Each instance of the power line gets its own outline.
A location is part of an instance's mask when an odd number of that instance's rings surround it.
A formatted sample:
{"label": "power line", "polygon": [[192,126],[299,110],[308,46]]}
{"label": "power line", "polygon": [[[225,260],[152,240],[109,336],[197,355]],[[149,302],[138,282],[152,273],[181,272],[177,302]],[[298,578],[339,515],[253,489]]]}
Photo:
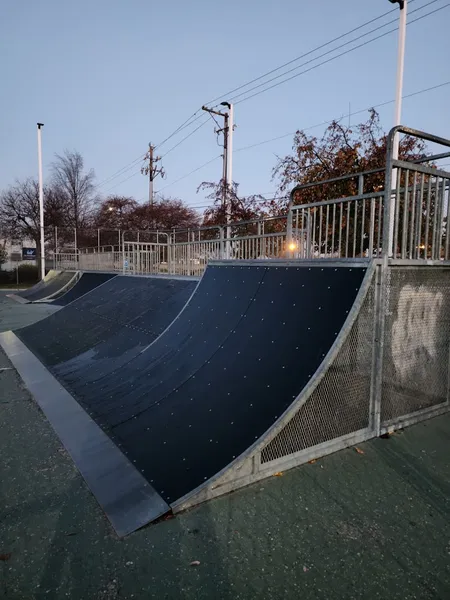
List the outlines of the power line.
{"label": "power line", "polygon": [[[174,150],[195,133],[209,121],[207,119],[202,123],[166,152],[162,157],[165,157]],[[111,180],[119,175],[124,173],[132,168],[136,162],[140,161],[145,159],[146,155],[142,156],[141,156],[128,166],[124,168],[119,172],[112,177],[108,178]],[[110,191],[121,184],[135,176],[138,173],[135,173],[117,183],[107,190],[106,189],[106,193]],[[104,183],[105,182],[101,183],[94,187],[98,187]]]}
{"label": "power line", "polygon": [[[246,150],[275,141],[294,135],[298,130],[291,132],[253,144],[236,149],[235,152],[238,152]],[[403,95],[402,99],[405,99],[430,91],[449,85],[450,85],[450,81],[449,81],[427,88],[425,88],[409,94]],[[372,108],[379,108],[393,103],[396,100],[389,100],[351,113],[344,116],[354,116],[366,112]],[[328,125],[337,120],[336,118],[334,119],[328,120],[302,129],[302,131],[307,131],[323,125]]]}
{"label": "power line", "polygon": [[208,118],[204,121],[192,131],[176,144],[172,147],[164,154],[163,153],[163,158],[167,156],[168,154],[174,150],[195,133],[208,122]]}
{"label": "power line", "polygon": [[[211,104],[240,90],[274,73],[283,68],[292,64],[337,41],[379,20],[392,13],[397,11],[397,7],[388,11],[379,16],[364,23],[355,28],[350,30],[345,33],[338,36],[293,59],[253,79],[248,82],[237,87],[221,95],[206,103],[207,104]],[[410,0],[411,4],[414,0]]]}
{"label": "power line", "polygon": [[[306,65],[311,63],[353,43],[392,24],[397,22],[397,18],[392,20],[369,31],[364,33],[359,36],[348,41],[319,55],[312,58],[307,61],[288,70],[272,78],[237,95],[232,97],[231,101],[243,96],[252,91],[263,87],[269,83],[279,79],[290,73],[295,71]],[[410,15],[425,8],[422,6],[409,13]],[[432,0],[429,5],[439,1],[440,0]],[[391,31],[395,31],[398,27],[397,27]]]}
{"label": "power line", "polygon": [[[340,57],[350,53],[369,44],[390,34],[396,31],[399,27],[396,27],[360,44],[309,68],[261,90],[233,103],[235,104],[239,104],[263,93],[278,86],[315,69],[323,65],[333,61]],[[409,25],[422,19],[438,12],[450,6],[450,3],[447,4],[408,22]],[[244,93],[247,93],[266,84],[260,84]],[[434,3],[439,0],[433,0]]]}
{"label": "power line", "polygon": [[[326,46],[382,18],[391,13],[397,9],[393,9],[367,22],[292,60],[254,79],[247,83],[227,93],[232,93],[249,85],[306,56],[309,55]],[[321,66],[387,35],[397,30],[397,27],[376,37],[309,68],[305,70],[251,95],[241,99],[236,104],[246,101],[292,79]],[[237,98],[250,92],[266,85],[276,79],[283,77],[287,74],[336,50],[378,30],[390,24],[391,21],[364,34],[307,62],[277,76],[234,97]],[[186,120],[157,146],[161,146],[178,133],[192,125],[202,117],[198,109]],[[102,186],[128,171],[138,162],[142,160],[142,156],[140,156],[132,162],[104,180],[94,187],[97,188]],[[202,123],[166,152],[165,156],[170,153],[197,131],[206,124],[207,120]],[[407,23],[410,24],[446,8],[450,6],[450,2],[442,7],[428,13]],[[112,189],[135,175],[135,173],[113,186]],[[286,136],[280,136],[267,141],[274,141],[293,134],[286,134]],[[433,0],[425,6],[428,7],[439,0]],[[425,5],[409,13],[424,9]],[[252,147],[268,142],[261,142],[250,147]],[[249,147],[235,150],[238,151],[249,148]],[[221,96],[212,101],[213,102],[223,96]],[[410,0],[411,3],[415,0]]]}
{"label": "power line", "polygon": [[[294,135],[298,130],[288,133],[236,149],[235,152],[244,151],[256,147]],[[221,155],[219,155],[187,173],[173,182],[166,185],[157,192],[158,193],[171,186],[185,179],[221,157]],[[442,83],[407,94],[402,96],[404,100],[412,97],[450,85],[450,80]],[[396,100],[391,100],[369,106],[353,112],[348,116],[354,116],[366,112],[372,108],[379,108],[393,103]],[[324,125],[328,125],[339,119],[335,118],[330,120],[325,121],[303,128],[302,131],[307,131]]]}
{"label": "power line", "polygon": [[122,174],[123,174],[131,169],[134,165],[143,160],[144,160],[145,156],[141,154],[140,156],[124,167],[123,167],[94,186],[95,189],[103,186]]}
{"label": "power line", "polygon": [[107,193],[111,191],[113,189],[119,186],[123,183],[127,181],[132,178],[141,173],[140,169],[139,171],[136,172],[132,174],[126,178],[115,184],[112,187],[105,191],[105,193]]}
{"label": "power line", "polygon": [[[237,87],[221,95],[206,103],[206,105],[211,104],[252,84],[291,64],[300,60],[353,33],[379,20],[392,13],[398,10],[395,8],[380,15],[344,33],[287,62],[253,79],[248,82]],[[157,149],[178,133],[191,125],[201,118],[200,109],[198,109],[168,136],[163,141],[156,145]],[[410,4],[415,1],[416,0],[410,0]]]}
{"label": "power line", "polygon": [[[316,52],[320,49],[325,47],[359,30],[396,11],[396,9],[384,13],[341,35],[274,69],[227,93],[230,94],[246,87],[257,81],[267,77],[269,75],[303,58]],[[285,76],[285,75],[321,58],[343,47],[377,31],[396,21],[395,19],[345,43],[285,72],[237,95],[231,99],[233,101],[238,98],[247,94],[252,91],[265,86],[270,82]],[[306,70],[252,95],[243,98],[235,103],[238,104],[264,92],[291,79],[329,62],[343,55],[391,33],[397,29],[396,28],[351,49],[314,66]],[[202,115],[197,110],[156,147],[160,147],[175,135],[193,124],[200,119]],[[166,155],[172,151],[192,135],[205,124],[205,121],[169,150]],[[409,14],[422,10],[426,6],[421,6]],[[224,96],[219,96],[209,103],[214,102]],[[440,0],[433,0],[426,7]],[[422,17],[427,16],[433,12],[430,12]]]}
{"label": "power line", "polygon": [[[200,109],[199,109],[195,112],[178,127],[168,136],[161,142],[155,146],[155,149],[158,148],[164,144],[170,139],[190,124],[189,122],[200,112]],[[194,120],[198,120],[202,115],[201,114]]]}
{"label": "power line", "polygon": [[[218,155],[211,159],[182,176],[171,183],[168,184],[155,193],[160,193],[165,189],[187,178],[218,159],[222,156]],[[294,135],[297,130],[285,134],[236,149],[235,152],[245,151],[253,148]],[[450,80],[445,82],[404,95],[402,99],[406,99],[450,85]],[[354,116],[366,112],[372,108],[379,108],[393,103],[396,100],[390,100],[384,102],[369,106],[363,109],[350,113],[350,116]],[[339,119],[335,118],[330,120],[325,121],[303,128],[302,131],[307,131],[321,126],[330,124]],[[133,175],[115,185],[119,185],[134,176]]]}
{"label": "power line", "polygon": [[221,158],[221,154],[217,156],[216,156],[193,170],[179,178],[173,182],[168,184],[159,190],[158,191],[157,193],[159,193],[168,187],[172,186],[188,177],[198,171],[215,161],[220,158]]}

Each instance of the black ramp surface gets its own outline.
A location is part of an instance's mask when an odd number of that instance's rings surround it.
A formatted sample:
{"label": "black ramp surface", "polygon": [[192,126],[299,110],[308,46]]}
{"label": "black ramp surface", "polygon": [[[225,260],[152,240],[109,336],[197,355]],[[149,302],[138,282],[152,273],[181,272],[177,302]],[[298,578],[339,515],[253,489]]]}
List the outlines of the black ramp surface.
{"label": "black ramp surface", "polygon": [[72,389],[89,412],[98,416],[102,424],[109,428],[147,408],[150,400],[156,402],[181,385],[199,369],[214,353],[230,334],[230,330],[238,325],[257,292],[265,273],[265,267],[209,267],[191,300],[177,319],[158,341],[127,364],[94,383],[85,384],[83,375],[79,385],[72,385]]}
{"label": "black ramp surface", "polygon": [[115,441],[166,501],[171,503],[188,493],[217,473],[245,450],[269,428],[293,401],[318,368],[342,327],[360,288],[366,268],[248,266],[210,266],[189,304],[167,331],[135,359],[93,385],[76,386],[76,395],[93,417]]}
{"label": "black ramp surface", "polygon": [[31,302],[43,299],[55,294],[68,284],[75,277],[75,272],[62,271],[47,281],[41,281],[30,289],[22,291],[16,294]]}
{"label": "black ramp surface", "polygon": [[[126,342],[125,350],[138,343],[142,349],[166,328],[181,309],[192,292],[196,282],[171,279],[124,276],[117,276],[40,322],[16,331],[16,335],[25,343],[44,364],[54,371],[56,366],[71,360],[83,353],[90,354],[85,365],[95,360],[95,347],[125,329],[121,339]],[[178,303],[170,303],[171,296],[177,296]],[[123,352],[124,348],[118,348],[114,341],[112,348],[117,347],[117,352]],[[143,319],[147,325],[143,328]]]}
{"label": "black ramp surface", "polygon": [[118,276],[114,274],[98,273],[83,273],[80,278],[72,288],[52,302],[55,304],[61,306],[65,306],[75,300],[111,279]]}
{"label": "black ramp surface", "polygon": [[144,301],[139,301],[145,305],[145,311],[104,341],[72,359],[54,366],[53,370],[64,384],[75,393],[93,389],[91,383],[102,380],[132,360],[152,342],[178,315],[194,291],[197,285],[197,281],[153,279],[147,287],[147,295]]}

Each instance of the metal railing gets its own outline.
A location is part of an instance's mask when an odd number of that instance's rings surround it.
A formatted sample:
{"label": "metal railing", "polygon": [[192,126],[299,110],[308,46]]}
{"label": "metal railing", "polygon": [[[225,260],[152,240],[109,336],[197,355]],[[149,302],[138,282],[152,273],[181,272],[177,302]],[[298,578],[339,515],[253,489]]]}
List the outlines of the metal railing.
{"label": "metal railing", "polygon": [[[450,148],[450,141],[418,131],[398,126],[388,136],[386,167],[296,186],[291,193],[287,214],[229,224],[229,229],[224,226],[213,226],[190,230],[132,232],[128,231],[97,233],[97,246],[89,246],[67,253],[57,253],[57,264],[62,268],[114,271],[138,274],[163,274],[200,276],[209,260],[255,260],[279,258],[312,259],[325,259],[385,258],[416,260],[450,260],[449,222],[450,218],[450,172],[424,164],[450,156],[450,151],[410,162],[394,160],[392,152],[395,135],[401,133]],[[75,233],[75,240],[92,239],[86,233],[84,237]],[[101,240],[108,241],[109,245],[101,245]]]}
{"label": "metal railing", "polygon": [[79,270],[79,252],[72,252],[70,253],[55,253],[54,258],[54,264],[56,270],[65,270],[74,271]]}
{"label": "metal railing", "polygon": [[415,165],[401,161],[394,161],[394,167],[397,167],[397,185],[393,196],[395,204],[393,230],[393,237],[392,258],[409,259],[449,260],[449,237],[447,233],[450,216],[449,192],[450,186],[450,173],[433,168]]}
{"label": "metal railing", "polygon": [[450,214],[449,209],[450,172],[421,164],[435,159],[450,156],[449,151],[420,161],[408,162],[393,159],[393,152],[396,135],[402,133],[431,143],[450,148],[450,140],[401,126],[397,126],[391,130],[388,136],[385,182],[385,225],[383,229],[383,254],[386,259],[449,260],[449,239],[448,230]]}
{"label": "metal railing", "polygon": [[383,214],[383,204],[384,196],[379,193],[357,195],[358,196],[291,207],[290,229],[288,233],[288,247],[293,258],[350,258],[378,256],[381,249]]}

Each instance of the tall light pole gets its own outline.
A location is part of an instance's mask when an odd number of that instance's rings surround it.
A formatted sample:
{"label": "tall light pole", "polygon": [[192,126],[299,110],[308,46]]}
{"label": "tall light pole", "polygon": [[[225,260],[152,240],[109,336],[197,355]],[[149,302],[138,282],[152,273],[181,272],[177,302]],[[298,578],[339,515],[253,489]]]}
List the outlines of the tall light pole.
{"label": "tall light pole", "polygon": [[[396,87],[394,121],[394,126],[401,125],[401,118],[403,87],[404,64],[405,50],[406,30],[407,8],[407,0],[388,0],[394,4],[398,3],[400,11],[397,61]],[[394,222],[396,197],[395,192],[391,197],[389,228],[388,256],[392,258],[393,254]],[[395,136],[392,156],[393,160],[397,160],[399,155],[399,135],[398,132]],[[397,169],[393,169],[392,176],[392,189],[396,190],[397,186],[397,178],[398,174]]]}
{"label": "tall light pole", "polygon": [[[395,105],[394,126],[401,125],[401,116],[402,104],[403,86],[404,64],[406,31],[407,7],[407,0],[390,0],[391,3],[398,3],[400,8],[399,23],[398,51],[397,58],[396,92],[395,99]],[[398,160],[398,149],[399,145],[398,134],[394,144],[394,153],[393,158]]]}
{"label": "tall light pole", "polygon": [[229,247],[231,235],[231,230],[230,226],[231,218],[231,201],[233,190],[232,162],[233,154],[233,147],[234,109],[233,104],[226,102],[222,102],[221,105],[228,107],[228,114],[226,122],[225,133],[227,138],[226,149],[226,187],[228,196],[228,200],[226,203],[226,239],[228,240],[227,245],[227,258],[230,258],[230,247]]}
{"label": "tall light pole", "polygon": [[42,281],[45,277],[45,248],[44,215],[44,206],[43,183],[42,154],[42,143],[41,130],[44,125],[43,123],[37,123],[38,156],[38,171],[39,193],[39,203],[40,225],[40,255],[41,277]]}

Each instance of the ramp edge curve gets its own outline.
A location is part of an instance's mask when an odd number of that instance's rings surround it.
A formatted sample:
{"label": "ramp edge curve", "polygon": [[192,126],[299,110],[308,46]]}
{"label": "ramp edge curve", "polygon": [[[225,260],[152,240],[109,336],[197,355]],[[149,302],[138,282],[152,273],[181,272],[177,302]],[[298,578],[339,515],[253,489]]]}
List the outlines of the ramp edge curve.
{"label": "ramp edge curve", "polygon": [[[261,452],[294,417],[318,387],[341,350],[359,316],[362,307],[370,289],[376,278],[377,261],[358,265],[366,268],[367,270],[356,298],[340,332],[331,348],[308,383],[291,404],[270,429],[242,454],[211,478],[184,496],[170,504],[174,513],[183,511],[210,500],[247,486],[278,473],[282,464],[282,470],[287,470],[336,451],[361,443],[375,436],[371,427],[364,428],[311,447],[306,450],[286,456],[282,461],[276,461],[272,464],[266,462],[265,466],[261,464]],[[335,265],[331,262],[327,266]]]}

